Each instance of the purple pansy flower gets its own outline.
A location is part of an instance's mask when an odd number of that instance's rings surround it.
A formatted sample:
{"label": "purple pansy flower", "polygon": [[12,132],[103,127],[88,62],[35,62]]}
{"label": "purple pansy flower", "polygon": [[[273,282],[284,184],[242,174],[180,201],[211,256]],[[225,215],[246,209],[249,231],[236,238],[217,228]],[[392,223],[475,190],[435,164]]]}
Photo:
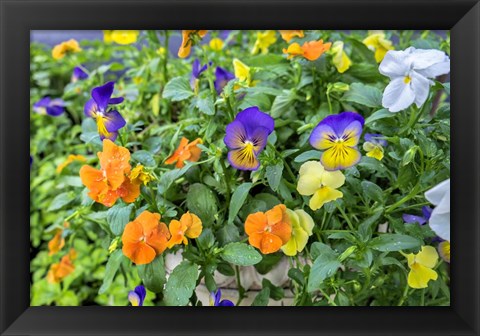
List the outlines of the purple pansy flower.
{"label": "purple pansy flower", "polygon": [[198,89],[198,80],[200,76],[208,67],[212,65],[212,62],[208,62],[210,63],[201,66],[199,59],[195,59],[192,65],[192,71],[190,79],[190,85],[192,89],[196,92]]}
{"label": "purple pansy flower", "polygon": [[227,125],[226,130],[226,134],[223,141],[230,150],[228,154],[228,160],[232,167],[241,170],[257,170],[261,164],[257,158],[258,154],[263,150],[267,143],[267,139],[274,129],[274,119],[266,113],[260,111],[258,107],[254,106],[246,109],[238,113],[234,121]]}
{"label": "purple pansy flower", "polygon": [[47,96],[41,99],[33,105],[33,109],[36,113],[43,114],[47,114],[55,117],[60,115],[64,113],[65,111],[65,102],[61,99],[60,98],[52,99]]}
{"label": "purple pansy flower", "polygon": [[73,70],[72,74],[71,81],[74,82],[88,78],[88,74],[80,67],[76,66]]}
{"label": "purple pansy flower", "polygon": [[422,216],[407,214],[403,214],[403,216],[402,217],[405,223],[417,223],[421,225],[425,224],[430,218],[433,209],[427,206],[423,206],[422,209]]}
{"label": "purple pansy flower", "polygon": [[360,114],[352,112],[344,112],[334,115],[330,115],[325,118],[315,127],[310,136],[310,144],[315,148],[324,151],[321,157],[321,163],[327,171],[333,171],[352,167],[360,161],[361,155],[357,148],[358,143],[363,130],[364,119]]}
{"label": "purple pansy flower", "polygon": [[146,291],[144,287],[145,286],[139,285],[133,290],[135,291],[130,291],[128,294],[128,299],[132,305],[133,306],[143,306],[144,300],[146,296]]}
{"label": "purple pansy flower", "polygon": [[217,67],[215,73],[215,78],[214,85],[218,95],[219,94],[220,94],[229,81],[235,78],[235,75],[220,67]]}
{"label": "purple pansy flower", "polygon": [[215,294],[215,292],[211,292],[210,299],[210,305],[213,306],[235,306],[233,302],[229,300],[220,300],[221,298],[221,291],[219,288]]}
{"label": "purple pansy flower", "polygon": [[122,97],[111,98],[114,88],[114,82],[109,82],[104,85],[93,89],[91,94],[93,99],[88,100],[84,108],[84,114],[88,117],[90,117],[96,120],[99,133],[101,139],[108,139],[115,141],[118,134],[118,130],[125,126],[126,122],[118,111],[113,109],[109,109],[109,105],[114,105],[123,102],[124,98]]}

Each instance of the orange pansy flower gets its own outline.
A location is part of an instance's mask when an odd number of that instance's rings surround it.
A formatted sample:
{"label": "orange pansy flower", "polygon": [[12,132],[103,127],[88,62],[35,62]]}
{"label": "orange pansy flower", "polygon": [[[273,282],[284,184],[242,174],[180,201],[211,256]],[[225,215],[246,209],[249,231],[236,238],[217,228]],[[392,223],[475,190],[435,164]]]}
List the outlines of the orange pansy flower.
{"label": "orange pansy flower", "polygon": [[136,183],[132,183],[127,175],[131,172],[131,166],[129,162],[130,158],[130,152],[126,148],[115,145],[110,139],[103,139],[103,152],[98,153],[101,169],[99,170],[87,165],[83,166],[80,170],[80,175],[82,182],[90,191],[88,195],[94,200],[106,206],[110,207],[116,202],[118,198],[122,198],[125,202],[130,203],[134,201],[140,194],[140,185]]}
{"label": "orange pansy flower", "polygon": [[168,247],[170,248],[176,245],[183,243],[184,245],[188,245],[187,237],[193,239],[199,237],[201,233],[203,228],[201,219],[197,215],[187,212],[180,219],[180,221],[176,220],[172,220],[169,225],[169,230],[171,235],[171,239],[168,243]]}
{"label": "orange pansy flower", "polygon": [[198,138],[190,143],[188,139],[184,137],[182,137],[181,141],[178,147],[172,155],[166,159],[165,164],[172,164],[176,162],[176,168],[180,168],[184,167],[184,161],[196,162],[199,160],[201,153],[201,149],[196,145],[203,143],[202,139]]}
{"label": "orange pansy flower", "polygon": [[178,57],[183,58],[184,58],[188,57],[191,51],[191,47],[193,43],[193,36],[197,35],[201,38],[202,38],[207,34],[208,30],[182,30],[182,43],[178,51]]}
{"label": "orange pansy flower", "polygon": [[75,268],[72,261],[76,258],[76,253],[72,248],[69,253],[61,258],[60,262],[51,265],[49,270],[47,274],[47,281],[51,283],[58,283],[64,278],[73,272]]}
{"label": "orange pansy flower", "polygon": [[283,40],[287,41],[285,42],[290,42],[291,39],[296,36],[302,38],[304,37],[304,33],[303,30],[279,30]]}
{"label": "orange pansy flower", "polygon": [[68,156],[68,157],[64,162],[58,165],[56,171],[57,173],[61,173],[65,167],[66,167],[72,163],[72,162],[77,161],[86,162],[87,160],[84,156],[80,155],[74,155],[72,154]]}
{"label": "orange pansy flower", "polygon": [[292,228],[288,214],[287,214],[285,205],[280,204],[265,213],[259,212],[249,215],[246,220],[245,225],[245,231],[249,238],[249,243],[260,250],[264,254],[269,254],[278,251],[282,246],[288,242],[291,236]]}
{"label": "orange pansy flower", "polygon": [[161,217],[159,213],[152,213],[148,211],[144,211],[133,221],[128,223],[126,226],[122,236],[122,241],[123,245],[122,250],[123,254],[133,262],[138,265],[147,264],[153,261],[157,255],[162,253],[167,247],[167,243],[170,237],[170,234],[166,225],[160,221]]}
{"label": "orange pansy flower", "polygon": [[317,59],[324,53],[330,49],[332,43],[330,42],[324,44],[322,39],[318,41],[313,41],[305,42],[301,47],[298,43],[294,43],[289,46],[288,49],[283,49],[284,53],[288,54],[287,59],[290,59],[297,56],[302,56],[308,60],[313,61]]}
{"label": "orange pansy flower", "polygon": [[[63,229],[57,229],[53,238],[48,242],[49,256],[50,256],[57,253],[58,252],[63,248],[65,244],[65,240],[63,237]],[[68,222],[64,222],[64,228],[68,228],[69,227],[69,223]]]}

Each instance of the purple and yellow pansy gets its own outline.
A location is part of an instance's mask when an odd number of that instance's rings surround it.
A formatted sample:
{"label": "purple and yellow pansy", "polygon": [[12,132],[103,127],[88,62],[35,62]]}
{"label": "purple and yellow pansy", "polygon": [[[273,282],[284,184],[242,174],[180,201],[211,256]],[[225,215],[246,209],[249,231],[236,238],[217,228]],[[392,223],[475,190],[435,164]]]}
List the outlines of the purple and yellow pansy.
{"label": "purple and yellow pansy", "polygon": [[200,75],[210,66],[212,65],[212,62],[209,62],[209,63],[202,66],[201,65],[200,61],[197,59],[195,59],[192,65],[192,71],[190,79],[190,85],[193,91],[198,92],[198,83]]}
{"label": "purple and yellow pansy", "polygon": [[41,99],[33,105],[33,110],[37,113],[41,114],[45,114],[56,117],[64,113],[66,104],[65,103],[62,99],[58,98],[52,99],[47,96]]}
{"label": "purple and yellow pansy", "polygon": [[215,292],[211,292],[210,299],[210,306],[235,306],[233,302],[229,300],[223,299],[225,300],[221,300],[221,290],[219,289]]}
{"label": "purple and yellow pansy", "polygon": [[315,127],[310,136],[310,144],[315,148],[324,151],[321,157],[321,162],[326,171],[332,171],[344,169],[351,167],[358,163],[361,159],[361,155],[357,148],[358,143],[363,129],[364,119],[360,114],[353,112],[344,112],[334,115],[330,115],[325,118]]}
{"label": "purple and yellow pansy", "polygon": [[267,139],[274,129],[274,119],[266,113],[260,111],[258,107],[254,106],[246,109],[238,113],[234,121],[227,125],[226,130],[226,134],[224,138],[224,142],[229,149],[228,160],[232,167],[241,170],[258,170],[260,163],[257,157],[267,144]]}
{"label": "purple and yellow pansy", "polygon": [[144,287],[145,286],[139,285],[134,290],[129,292],[128,295],[128,299],[132,306],[143,306],[144,301],[146,296],[146,291]]}
{"label": "purple and yellow pansy", "polygon": [[387,145],[387,141],[383,139],[382,140],[383,136],[382,134],[374,134],[366,133],[364,137],[365,141],[363,145],[363,149],[367,152],[366,155],[367,157],[371,157],[376,159],[380,161],[383,159],[384,155],[384,149]]}
{"label": "purple and yellow pansy", "polygon": [[109,105],[114,105],[123,102],[124,98],[122,97],[111,98],[114,88],[114,82],[109,82],[102,86],[92,89],[92,99],[88,100],[84,108],[84,114],[88,117],[95,119],[100,137],[102,139],[109,139],[114,141],[118,135],[118,130],[125,126],[126,122],[119,112],[114,109],[109,109]]}

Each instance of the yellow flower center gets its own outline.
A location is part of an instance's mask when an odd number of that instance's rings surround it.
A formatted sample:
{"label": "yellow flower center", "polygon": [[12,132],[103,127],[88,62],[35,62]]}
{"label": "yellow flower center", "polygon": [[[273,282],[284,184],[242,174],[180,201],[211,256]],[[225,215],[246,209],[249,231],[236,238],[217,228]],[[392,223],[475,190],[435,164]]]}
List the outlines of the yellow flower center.
{"label": "yellow flower center", "polygon": [[404,78],[404,82],[405,84],[409,84],[411,81],[411,77],[409,76],[405,76]]}

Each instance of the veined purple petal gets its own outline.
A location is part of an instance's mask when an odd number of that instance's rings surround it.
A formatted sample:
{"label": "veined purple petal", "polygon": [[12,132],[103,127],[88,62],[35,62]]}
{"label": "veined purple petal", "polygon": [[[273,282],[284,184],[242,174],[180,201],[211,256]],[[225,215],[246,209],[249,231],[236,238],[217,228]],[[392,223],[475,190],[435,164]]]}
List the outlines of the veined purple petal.
{"label": "veined purple petal", "polygon": [[220,67],[217,67],[215,73],[215,78],[214,85],[217,92],[219,94],[221,93],[223,89],[229,81],[235,78],[235,75]]}
{"label": "veined purple petal", "polygon": [[330,125],[319,123],[313,130],[310,136],[309,141],[312,146],[317,149],[324,150],[329,148],[334,145],[335,141],[337,140],[337,136],[334,130]]}
{"label": "veined purple petal", "polygon": [[247,138],[247,134],[245,129],[243,125],[240,121],[235,120],[226,126],[226,134],[224,138],[224,142],[229,149],[237,149],[243,147]]}
{"label": "veined purple petal", "polygon": [[269,133],[268,129],[264,127],[258,127],[251,135],[251,137],[246,141],[249,141],[253,142],[255,155],[258,155],[265,147],[266,146]]}
{"label": "veined purple petal", "polygon": [[374,144],[381,145],[379,146],[386,147],[387,145],[387,141],[379,138],[381,138],[384,136],[381,134],[374,134],[366,133],[364,137],[364,139],[366,142],[370,142]]}
{"label": "veined purple petal", "polygon": [[253,106],[242,111],[238,113],[235,119],[236,120],[241,122],[245,128],[248,138],[250,138],[255,130],[259,127],[263,127],[267,129],[269,135],[274,131],[274,119],[267,114],[259,110],[258,106]]}
{"label": "veined purple petal", "polygon": [[109,105],[113,105],[121,103],[125,100],[124,99],[123,97],[113,97],[115,98],[110,98],[108,102]]}
{"label": "veined purple petal", "polygon": [[84,71],[83,70],[82,68],[77,66],[73,70],[72,77],[72,81],[76,81],[81,80],[88,78],[88,74]]}
{"label": "veined purple petal", "polygon": [[427,206],[423,206],[422,208],[422,212],[424,217],[426,220],[430,219],[433,209]]}
{"label": "veined purple petal", "polygon": [[108,105],[110,99],[113,93],[114,87],[114,82],[109,82],[104,85],[99,87],[94,88],[92,91],[92,97],[98,105],[98,109],[103,112],[106,112]]}
{"label": "veined purple petal", "polygon": [[97,103],[93,100],[95,99],[91,99],[87,101],[84,107],[84,112],[85,116],[89,117],[94,118],[99,111],[100,113]]}
{"label": "veined purple petal", "polygon": [[60,115],[64,113],[65,111],[64,107],[62,106],[47,106],[46,108],[46,112],[47,114],[55,117]]}
{"label": "veined purple petal", "polygon": [[405,223],[417,223],[421,225],[425,224],[426,223],[426,219],[424,217],[420,216],[413,215],[407,214],[403,214],[402,217]]}
{"label": "veined purple petal", "polygon": [[360,129],[363,128],[364,122],[364,118],[360,114],[353,112],[344,112],[334,115],[330,115],[323,119],[317,126],[323,125],[327,125],[331,127],[339,139],[343,136],[345,131],[350,125],[356,121],[359,123]]}
{"label": "veined purple petal", "polygon": [[113,132],[117,131],[126,125],[126,122],[119,112],[115,110],[111,110],[111,111],[104,115],[104,124],[108,132]]}

